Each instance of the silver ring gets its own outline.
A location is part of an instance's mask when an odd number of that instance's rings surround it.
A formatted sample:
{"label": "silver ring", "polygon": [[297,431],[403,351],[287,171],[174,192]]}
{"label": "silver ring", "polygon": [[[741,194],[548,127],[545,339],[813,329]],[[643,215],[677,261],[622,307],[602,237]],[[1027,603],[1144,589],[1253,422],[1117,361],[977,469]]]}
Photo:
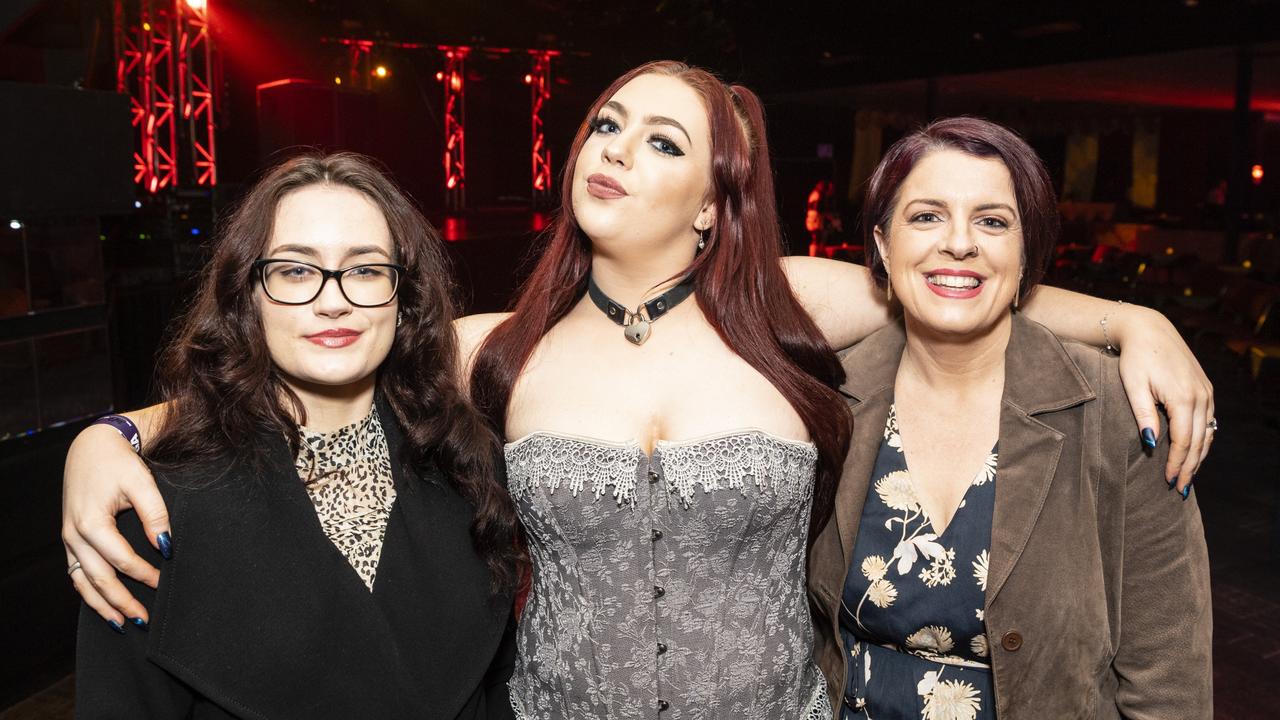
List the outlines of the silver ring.
{"label": "silver ring", "polygon": [[1218,430],[1219,426],[1218,422],[1216,418],[1212,418],[1206,423],[1207,430],[1216,432]]}
{"label": "silver ring", "polygon": [[67,572],[69,576],[78,570],[82,569],[81,563],[78,560],[68,567]]}

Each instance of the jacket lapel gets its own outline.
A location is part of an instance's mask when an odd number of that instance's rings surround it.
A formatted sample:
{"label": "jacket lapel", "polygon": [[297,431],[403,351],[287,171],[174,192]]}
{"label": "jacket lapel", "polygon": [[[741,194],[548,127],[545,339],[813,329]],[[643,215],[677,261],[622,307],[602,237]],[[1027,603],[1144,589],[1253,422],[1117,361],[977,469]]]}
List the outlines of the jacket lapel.
{"label": "jacket lapel", "polygon": [[1000,422],[997,475],[986,602],[988,608],[1001,590],[1026,546],[1043,507],[1056,471],[1064,443],[1064,435],[1037,418],[1092,400],[1096,396],[1057,338],[1044,327],[1015,314],[1006,359],[1006,374]]}
{"label": "jacket lapel", "polygon": [[846,397],[853,419],[853,433],[837,490],[832,519],[838,532],[841,558],[824,558],[812,568],[816,589],[820,590],[826,601],[838,607],[838,600],[843,590],[844,577],[854,548],[871,475],[891,402],[893,386],[898,364],[905,341],[905,334],[900,323],[891,323],[841,355],[841,360],[848,381],[838,389]]}

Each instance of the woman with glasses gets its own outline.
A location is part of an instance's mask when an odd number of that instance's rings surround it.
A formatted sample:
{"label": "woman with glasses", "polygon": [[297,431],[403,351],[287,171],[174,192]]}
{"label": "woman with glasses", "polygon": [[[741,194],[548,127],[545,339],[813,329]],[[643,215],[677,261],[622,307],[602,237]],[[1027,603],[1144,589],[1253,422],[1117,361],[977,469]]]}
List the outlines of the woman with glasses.
{"label": "woman with glasses", "polygon": [[[219,240],[194,303],[160,364],[166,412],[143,453],[171,510],[174,531],[157,589],[129,581],[151,620],[133,623],[149,632],[127,633],[86,606],[81,613],[76,684],[78,717],[215,718],[509,718],[506,684],[515,652],[511,619],[515,519],[512,504],[495,477],[498,442],[457,386],[451,297],[443,248],[425,220],[387,178],[358,155],[296,158],[270,172],[247,194]],[[137,550],[149,544],[137,515],[126,513],[119,518],[121,531]],[[82,584],[84,573],[72,564],[72,580]]]}

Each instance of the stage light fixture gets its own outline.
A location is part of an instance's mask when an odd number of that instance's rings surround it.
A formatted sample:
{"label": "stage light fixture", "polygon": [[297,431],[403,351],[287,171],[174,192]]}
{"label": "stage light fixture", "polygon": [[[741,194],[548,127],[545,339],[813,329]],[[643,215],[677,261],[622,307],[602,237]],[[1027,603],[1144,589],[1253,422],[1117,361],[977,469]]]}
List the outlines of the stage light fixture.
{"label": "stage light fixture", "polygon": [[340,76],[336,76],[335,75],[334,80],[335,85],[340,85],[342,84],[342,80]]}
{"label": "stage light fixture", "polygon": [[1264,176],[1264,167],[1260,164],[1254,164],[1251,169],[1251,177],[1255,185],[1261,184]]}
{"label": "stage light fixture", "polygon": [[207,8],[207,4],[206,0],[185,0],[188,7],[192,10],[203,15]]}
{"label": "stage light fixture", "polygon": [[134,205],[135,209],[141,209],[142,205],[141,201],[135,200]]}
{"label": "stage light fixture", "polygon": [[142,29],[146,32],[150,32],[152,28],[151,24],[148,22],[144,22],[142,26]]}
{"label": "stage light fixture", "polygon": [[373,73],[379,78],[384,78],[388,77],[389,73],[388,69],[383,65],[377,65]]}
{"label": "stage light fixture", "polygon": [[442,82],[444,77],[444,73],[442,71],[438,71],[435,75],[435,77],[438,82]]}
{"label": "stage light fixture", "polygon": [[19,230],[23,227],[21,222],[16,219],[12,219],[9,223],[9,227],[13,230]]}
{"label": "stage light fixture", "polygon": [[525,84],[527,85],[532,84],[533,79],[531,74],[525,74],[523,79]]}
{"label": "stage light fixture", "polygon": [[1245,269],[1252,269],[1252,263],[1250,259],[1245,259],[1242,263],[1242,267]]}

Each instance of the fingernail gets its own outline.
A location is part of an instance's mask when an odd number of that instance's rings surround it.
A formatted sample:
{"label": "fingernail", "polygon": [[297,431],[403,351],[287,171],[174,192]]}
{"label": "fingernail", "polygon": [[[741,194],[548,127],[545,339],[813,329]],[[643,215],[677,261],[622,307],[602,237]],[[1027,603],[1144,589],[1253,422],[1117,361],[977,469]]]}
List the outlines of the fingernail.
{"label": "fingernail", "polygon": [[171,534],[167,531],[163,531],[157,535],[156,540],[159,551],[165,560],[170,560],[172,556],[172,545]]}
{"label": "fingernail", "polygon": [[131,618],[131,622],[136,626],[140,628],[145,631],[149,629],[148,623],[144,619],[140,617]]}
{"label": "fingernail", "polygon": [[125,634],[125,630],[123,626],[118,622],[113,620],[107,620],[109,626],[117,633],[122,635]]}
{"label": "fingernail", "polygon": [[1191,492],[1193,485],[1193,481],[1185,487],[1181,493],[1184,502],[1188,499]]}
{"label": "fingernail", "polygon": [[1143,428],[1140,433],[1143,445],[1150,449],[1154,449],[1157,444],[1156,434],[1152,428]]}
{"label": "fingernail", "polygon": [[1178,480],[1178,476],[1175,476],[1171,479],[1167,479],[1166,481],[1168,485],[1168,490],[1173,490],[1176,486]]}

